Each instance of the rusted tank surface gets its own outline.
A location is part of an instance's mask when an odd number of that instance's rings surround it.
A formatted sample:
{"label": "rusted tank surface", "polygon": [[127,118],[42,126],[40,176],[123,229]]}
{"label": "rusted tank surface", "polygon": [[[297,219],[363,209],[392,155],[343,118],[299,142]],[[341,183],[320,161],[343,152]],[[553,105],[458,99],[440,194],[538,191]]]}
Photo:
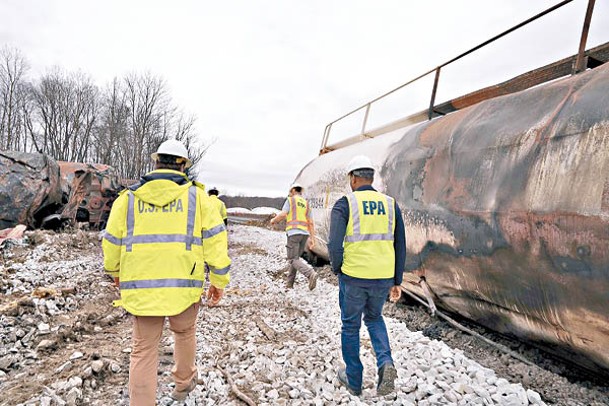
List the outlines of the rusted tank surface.
{"label": "rusted tank surface", "polygon": [[93,227],[103,228],[108,218],[111,207],[119,192],[123,187],[113,168],[107,165],[99,164],[89,164],[59,161],[59,165],[64,192],[68,197],[66,204],[61,212],[61,219],[79,222],[86,222]]}
{"label": "rusted tank surface", "polygon": [[501,332],[506,332],[570,355],[582,365],[596,370],[609,369],[609,63],[593,70],[516,93],[491,99],[440,118],[404,128],[321,155],[306,166],[295,180],[305,186],[305,195],[311,203],[316,226],[322,240],[327,238],[331,206],[349,190],[344,168],[352,157],[359,154],[369,155],[377,167],[375,185],[379,190],[395,197],[403,212],[407,235],[407,270],[419,275],[425,275],[439,305]]}
{"label": "rusted tank surface", "polygon": [[22,223],[31,228],[37,228],[47,215],[55,212],[62,204],[62,196],[60,185],[59,169],[55,161],[47,155],[35,153],[28,153],[13,151],[0,151],[0,229],[10,228]]}

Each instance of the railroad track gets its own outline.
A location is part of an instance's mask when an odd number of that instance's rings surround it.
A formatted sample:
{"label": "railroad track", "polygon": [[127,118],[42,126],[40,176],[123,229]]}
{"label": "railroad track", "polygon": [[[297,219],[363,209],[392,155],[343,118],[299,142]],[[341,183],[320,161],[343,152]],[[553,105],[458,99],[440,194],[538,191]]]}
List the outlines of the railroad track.
{"label": "railroad track", "polygon": [[[460,349],[468,356],[486,367],[493,369],[500,375],[511,381],[520,382],[528,388],[539,392],[548,404],[565,405],[609,405],[609,373],[602,371],[590,371],[548,351],[534,346],[515,337],[503,335],[455,315],[448,316],[484,339],[479,338],[464,331],[448,321],[436,316],[432,318],[428,308],[406,296],[397,306],[386,306],[386,314],[404,322],[413,331],[421,331],[430,338],[444,341],[450,347]],[[497,347],[504,347],[517,354],[517,359]],[[491,345],[485,341],[490,341],[499,345]]]}

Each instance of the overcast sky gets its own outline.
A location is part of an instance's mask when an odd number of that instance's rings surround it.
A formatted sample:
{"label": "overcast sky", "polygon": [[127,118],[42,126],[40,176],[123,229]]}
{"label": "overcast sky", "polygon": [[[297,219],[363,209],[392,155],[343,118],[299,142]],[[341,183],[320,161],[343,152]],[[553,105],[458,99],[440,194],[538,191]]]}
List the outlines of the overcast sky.
{"label": "overcast sky", "polygon": [[[238,0],[211,1],[55,0],[1,0],[0,47],[7,44],[21,50],[31,66],[31,78],[55,66],[87,72],[101,87],[114,77],[133,72],[150,72],[165,78],[174,101],[187,112],[198,116],[197,128],[204,143],[214,142],[202,163],[199,179],[208,186],[217,186],[222,194],[283,196],[300,169],[317,156],[325,125],[342,115],[555,4],[560,0],[437,0],[433,1],[379,0]],[[576,53],[588,0],[575,0],[563,8],[441,72],[438,102],[497,82]],[[373,108],[368,129],[428,107],[431,78]],[[596,1],[587,48],[609,41],[609,1]],[[353,133],[362,125],[356,117],[332,134],[330,143]]]}

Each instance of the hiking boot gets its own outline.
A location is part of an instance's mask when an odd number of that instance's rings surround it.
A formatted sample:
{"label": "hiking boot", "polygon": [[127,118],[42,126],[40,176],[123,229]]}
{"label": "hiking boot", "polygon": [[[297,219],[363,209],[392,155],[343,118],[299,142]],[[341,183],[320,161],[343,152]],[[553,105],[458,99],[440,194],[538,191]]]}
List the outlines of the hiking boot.
{"label": "hiking boot", "polygon": [[179,391],[174,388],[174,389],[171,396],[175,401],[184,401],[192,390],[194,390],[197,385],[197,377],[195,377],[190,383],[188,387],[181,391]]}
{"label": "hiking boot", "polygon": [[342,385],[346,387],[349,393],[355,396],[360,396],[362,392],[361,389],[356,389],[351,386],[348,382],[348,380],[345,369],[340,369],[338,372],[338,377],[339,381]]}
{"label": "hiking boot", "polygon": [[315,289],[318,276],[316,272],[314,272],[309,276],[308,281],[308,285],[310,290],[311,290]]}
{"label": "hiking boot", "polygon": [[286,285],[286,289],[293,289],[294,285],[294,281],[290,282],[287,282]]}
{"label": "hiking boot", "polygon": [[390,363],[382,365],[378,370],[378,378],[377,395],[382,396],[387,395],[391,393],[395,390],[395,386],[394,382],[397,377],[397,371],[394,365]]}

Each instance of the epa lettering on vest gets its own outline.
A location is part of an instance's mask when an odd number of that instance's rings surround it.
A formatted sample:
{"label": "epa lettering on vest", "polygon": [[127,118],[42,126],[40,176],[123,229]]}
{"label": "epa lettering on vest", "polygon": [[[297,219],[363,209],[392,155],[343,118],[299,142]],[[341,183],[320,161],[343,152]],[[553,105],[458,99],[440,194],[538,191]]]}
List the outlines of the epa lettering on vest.
{"label": "epa lettering on vest", "polygon": [[178,199],[166,205],[161,207],[148,203],[138,200],[138,210],[140,214],[147,213],[159,212],[160,211],[165,213],[170,212],[183,212],[183,205],[181,199]]}
{"label": "epa lettering on vest", "polygon": [[306,206],[303,202],[299,201],[298,200],[297,204],[299,207],[306,208]]}
{"label": "epa lettering on vest", "polygon": [[362,202],[363,208],[363,214],[366,215],[375,215],[373,214],[381,215],[385,215],[386,213],[384,205],[382,201],[364,201]]}

